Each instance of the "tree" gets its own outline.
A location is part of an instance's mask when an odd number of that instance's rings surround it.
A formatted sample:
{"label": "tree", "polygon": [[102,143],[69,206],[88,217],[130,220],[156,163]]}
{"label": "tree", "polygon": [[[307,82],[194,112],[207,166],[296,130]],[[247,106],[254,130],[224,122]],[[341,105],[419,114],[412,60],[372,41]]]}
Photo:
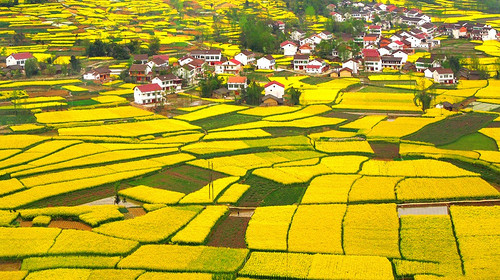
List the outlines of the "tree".
{"label": "tree", "polygon": [[298,105],[300,102],[300,97],[302,93],[302,89],[299,89],[292,86],[292,87],[289,88],[285,90],[285,96],[288,101],[291,105]]}
{"label": "tree", "polygon": [[150,55],[154,55],[158,54],[159,51],[161,46],[159,37],[154,36],[151,41],[149,46],[149,50],[148,54]]}
{"label": "tree", "polygon": [[81,70],[81,64],[79,60],[73,55],[72,55],[70,59],[71,68],[74,73],[79,73]]}
{"label": "tree", "polygon": [[419,81],[418,79],[417,87],[418,91],[415,93],[413,101],[415,105],[421,108],[424,113],[430,108],[433,97],[434,98],[435,94],[430,91],[426,86],[425,83],[425,79],[420,79]]}
{"label": "tree", "polygon": [[453,72],[454,72],[455,76],[458,76],[460,70],[462,66],[461,65],[460,59],[456,56],[452,56],[447,60],[449,61],[449,65]]}
{"label": "tree", "polygon": [[31,59],[26,60],[25,65],[25,73],[28,78],[30,78],[33,76],[38,74],[39,69],[37,60],[35,58],[31,58]]}
{"label": "tree", "polygon": [[205,98],[210,98],[212,95],[213,91],[214,91],[222,87],[222,80],[220,79],[219,78],[217,74],[213,75],[210,75],[204,79],[200,80],[199,84],[201,89],[201,96]]}
{"label": "tree", "polygon": [[246,89],[242,91],[242,98],[245,102],[246,104],[253,105],[259,105],[261,101],[262,93],[264,89],[264,87],[257,84],[254,80]]}
{"label": "tree", "polygon": [[23,45],[25,41],[26,37],[25,36],[22,32],[18,33],[17,33],[13,35],[13,40],[15,45]]}
{"label": "tree", "polygon": [[272,53],[276,48],[276,40],[272,33],[272,28],[265,21],[259,20],[255,20],[244,15],[239,20],[241,30],[240,41],[243,46],[248,49],[252,49],[253,51],[267,53]]}

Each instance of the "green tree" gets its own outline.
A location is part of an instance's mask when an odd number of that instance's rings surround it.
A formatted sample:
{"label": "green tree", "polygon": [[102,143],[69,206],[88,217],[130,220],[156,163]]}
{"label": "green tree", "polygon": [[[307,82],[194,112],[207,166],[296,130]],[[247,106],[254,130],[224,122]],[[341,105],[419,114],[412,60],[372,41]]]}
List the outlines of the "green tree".
{"label": "green tree", "polygon": [[153,37],[151,41],[149,46],[149,50],[148,54],[150,55],[154,55],[158,54],[159,51],[161,47],[160,40],[157,36]]}
{"label": "green tree", "polygon": [[301,89],[293,87],[291,87],[285,90],[285,97],[290,104],[292,105],[296,105],[300,104],[300,97],[303,91]]}
{"label": "green tree", "polygon": [[70,59],[70,63],[73,73],[79,73],[81,70],[81,65],[80,60],[76,59],[76,58],[73,54]]}
{"label": "green tree", "polygon": [[452,70],[454,72],[455,76],[458,76],[459,72],[462,67],[459,57],[455,56],[450,56],[448,60],[449,66]]}
{"label": "green tree", "polygon": [[222,87],[222,80],[220,79],[219,78],[217,74],[213,75],[210,75],[205,78],[201,80],[200,79],[199,85],[201,89],[201,97],[208,98],[212,96],[213,91],[214,91]]}
{"label": "green tree", "polygon": [[435,95],[430,89],[426,87],[424,78],[423,80],[422,78],[417,84],[417,91],[415,92],[413,101],[415,105],[421,108],[421,109],[424,113],[430,108],[431,104],[432,101]]}
{"label": "green tree", "polygon": [[28,78],[30,78],[33,76],[38,74],[39,70],[39,68],[37,60],[35,58],[31,58],[31,59],[26,60],[25,65],[25,73]]}
{"label": "green tree", "polygon": [[253,105],[259,105],[261,101],[262,93],[264,89],[264,87],[259,85],[254,80],[246,89],[242,91],[242,100],[244,100],[246,104]]}

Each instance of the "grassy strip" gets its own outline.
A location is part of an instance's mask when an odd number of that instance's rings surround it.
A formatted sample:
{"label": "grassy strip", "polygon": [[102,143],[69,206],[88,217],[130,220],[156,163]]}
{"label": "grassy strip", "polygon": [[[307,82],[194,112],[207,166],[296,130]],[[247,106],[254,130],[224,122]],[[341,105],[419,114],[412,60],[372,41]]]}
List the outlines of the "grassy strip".
{"label": "grassy strip", "polygon": [[418,131],[410,135],[404,137],[401,139],[423,142],[431,143],[437,146],[451,143],[456,141],[462,137],[462,136],[477,132],[480,129],[486,126],[496,118],[496,115],[488,114],[484,114],[472,112],[472,113],[449,117],[441,121],[430,124],[424,127]]}

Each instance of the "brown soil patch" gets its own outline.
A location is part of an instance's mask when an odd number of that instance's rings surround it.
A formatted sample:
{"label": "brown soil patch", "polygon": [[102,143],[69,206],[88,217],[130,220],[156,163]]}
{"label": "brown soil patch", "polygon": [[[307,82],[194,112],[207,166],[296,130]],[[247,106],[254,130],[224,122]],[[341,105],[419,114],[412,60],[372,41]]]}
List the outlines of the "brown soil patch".
{"label": "brown soil patch", "polygon": [[85,230],[90,231],[92,230],[92,227],[81,222],[75,221],[55,220],[53,222],[52,220],[48,227],[52,228],[69,229]]}
{"label": "brown soil patch", "polygon": [[369,142],[369,143],[375,154],[375,158],[378,159],[388,160],[392,160],[396,158],[399,158],[399,143],[376,142],[375,142]]}
{"label": "brown soil patch", "polygon": [[132,208],[128,208],[126,209],[130,212],[124,214],[126,220],[127,219],[132,219],[141,216],[145,215],[147,213],[143,208],[139,207],[134,207]]}
{"label": "brown soil patch", "polygon": [[500,121],[495,121],[493,122],[492,122],[486,127],[491,128],[496,128],[500,127]]}
{"label": "brown soil patch", "polygon": [[32,227],[33,225],[32,221],[20,221],[19,223],[20,227]]}
{"label": "brown soil patch", "polygon": [[219,223],[217,227],[213,231],[209,238],[207,245],[217,247],[242,248],[246,248],[245,235],[250,219],[249,217],[241,217],[227,216],[226,219]]}
{"label": "brown soil patch", "polygon": [[[37,202],[29,207],[38,208],[60,206],[74,206],[91,202],[113,196],[115,196],[115,191],[114,186],[110,185],[105,185],[94,188],[82,190],[50,198]],[[124,184],[120,185],[120,189],[125,189],[131,187]]]}
{"label": "brown soil patch", "polygon": [[14,261],[0,260],[0,271],[16,271],[20,270],[22,262],[22,260],[16,261]]}
{"label": "brown soil patch", "polygon": [[65,97],[69,95],[68,91],[66,90],[49,90],[47,91],[38,91],[30,92],[28,93],[29,97],[41,97],[58,96]]}

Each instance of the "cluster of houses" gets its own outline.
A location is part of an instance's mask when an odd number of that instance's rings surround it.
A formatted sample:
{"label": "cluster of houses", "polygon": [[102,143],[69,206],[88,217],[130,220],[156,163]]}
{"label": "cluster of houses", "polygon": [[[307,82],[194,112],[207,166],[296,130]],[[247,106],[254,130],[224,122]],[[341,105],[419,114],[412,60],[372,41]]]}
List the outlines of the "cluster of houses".
{"label": "cluster of houses", "polygon": [[462,21],[457,23],[450,23],[441,25],[438,29],[442,34],[452,37],[455,39],[465,39],[485,41],[490,40],[496,40],[499,38],[496,30],[489,25],[485,24],[466,22],[467,21]]}
{"label": "cluster of houses", "polygon": [[[350,19],[357,19],[373,22],[377,19],[376,24],[366,25],[364,31],[357,35],[342,34],[340,42],[354,41],[360,48],[360,53],[353,53],[350,47],[347,56],[334,49],[329,59],[339,62],[340,66],[333,67],[323,59],[311,57],[319,44],[325,40],[330,41],[334,38],[333,34],[327,31],[311,34],[298,29],[290,32],[288,39],[280,44],[283,56],[293,58],[289,70],[312,75],[328,75],[338,77],[350,77],[362,71],[369,72],[380,72],[386,69],[421,72],[437,83],[456,83],[453,71],[441,67],[445,57],[420,58],[414,63],[408,62],[408,57],[418,49],[429,50],[439,46],[441,42],[434,37],[443,35],[478,40],[488,40],[497,39],[496,30],[487,25],[466,23],[444,24],[438,27],[432,23],[430,16],[424,14],[421,10],[395,6],[390,4],[353,2],[345,0],[326,6],[333,20],[340,22]],[[216,91],[216,96],[227,97],[232,92],[238,92],[246,88],[249,81],[240,74],[247,65],[259,70],[277,70],[276,58],[271,55],[264,55],[258,58],[256,54],[248,50],[242,51],[232,58],[224,57],[221,50],[210,49],[208,50],[194,50],[178,60],[172,69],[167,55],[157,55],[150,57],[146,55],[134,55],[134,64],[127,70],[133,82],[140,83],[149,83],[134,88],[134,97],[137,104],[155,103],[163,99],[163,94],[179,91],[183,84],[191,85],[204,76],[207,69],[212,69],[214,73],[231,75],[228,80],[227,88]],[[267,105],[283,104],[284,85],[274,82],[266,84],[263,103]],[[84,74],[84,79],[106,81],[113,72],[104,66],[90,71]],[[389,30],[396,25],[407,25],[408,29],[398,31],[388,36],[383,36],[383,31]],[[277,20],[273,25],[284,33],[286,24]]]}

